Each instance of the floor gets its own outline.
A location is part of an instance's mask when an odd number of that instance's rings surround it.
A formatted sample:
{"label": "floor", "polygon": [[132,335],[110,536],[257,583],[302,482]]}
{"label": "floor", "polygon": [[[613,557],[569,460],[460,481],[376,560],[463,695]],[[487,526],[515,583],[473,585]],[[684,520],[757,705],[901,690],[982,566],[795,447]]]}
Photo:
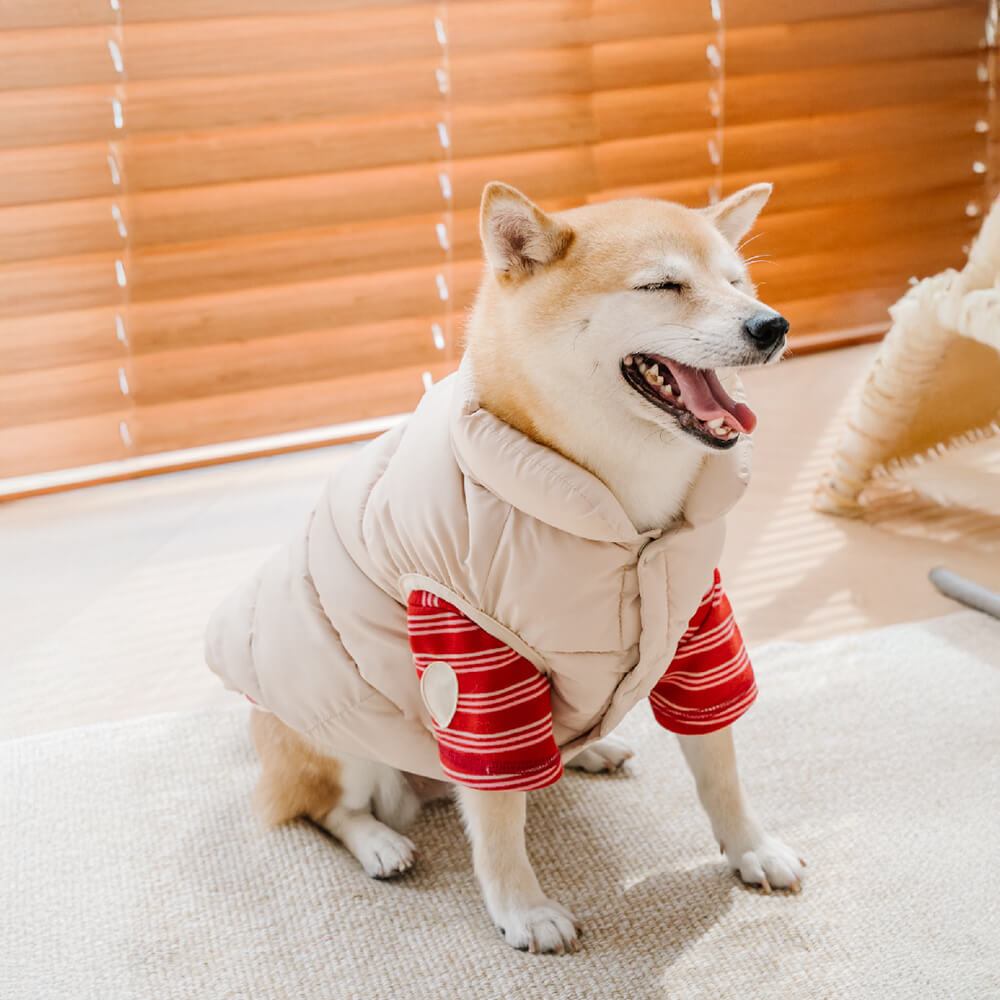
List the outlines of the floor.
{"label": "floor", "polygon": [[[230,703],[231,699],[201,661],[201,632],[213,606],[286,536],[311,506],[327,473],[360,445],[343,445],[0,504],[0,739],[151,713]],[[788,360],[778,367],[749,373],[745,382],[759,419],[753,484],[731,517],[722,574],[750,646],[777,639],[807,640],[940,615],[957,609],[927,583],[927,570],[942,563],[993,588],[1000,588],[1000,559],[959,545],[896,536],[863,524],[820,515],[810,508],[812,492],[849,412],[851,397],[875,351],[870,346]]]}

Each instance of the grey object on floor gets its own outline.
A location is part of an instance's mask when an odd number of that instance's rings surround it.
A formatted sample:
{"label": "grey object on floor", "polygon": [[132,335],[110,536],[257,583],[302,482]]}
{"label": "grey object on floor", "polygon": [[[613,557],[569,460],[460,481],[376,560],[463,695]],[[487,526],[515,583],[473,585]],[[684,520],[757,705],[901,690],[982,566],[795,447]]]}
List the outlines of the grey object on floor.
{"label": "grey object on floor", "polygon": [[1000,701],[1000,628],[989,618],[966,611],[946,618],[812,644],[773,643],[753,654],[762,696],[737,729],[743,774],[770,826],[810,862],[803,894],[763,896],[726,873],[674,741],[639,706],[620,732],[637,750],[630,777],[572,775],[534,797],[529,808],[529,847],[545,887],[583,920],[583,950],[573,957],[531,956],[509,950],[487,922],[458,818],[447,803],[429,807],[412,832],[421,855],[414,874],[396,883],[367,880],[347,853],[306,823],[266,832],[248,808],[255,767],[243,708],[155,717],[0,743],[0,851],[4,915],[0,935],[0,995],[6,1000],[212,1000],[223,997],[262,1000],[577,998],[796,1000],[819,998],[985,998],[1000,995],[1000,904],[995,881],[1000,862],[1000,771],[997,760]]}
{"label": "grey object on floor", "polygon": [[967,606],[983,612],[1000,620],[1000,594],[949,570],[938,567],[930,571],[929,578],[941,593]]}

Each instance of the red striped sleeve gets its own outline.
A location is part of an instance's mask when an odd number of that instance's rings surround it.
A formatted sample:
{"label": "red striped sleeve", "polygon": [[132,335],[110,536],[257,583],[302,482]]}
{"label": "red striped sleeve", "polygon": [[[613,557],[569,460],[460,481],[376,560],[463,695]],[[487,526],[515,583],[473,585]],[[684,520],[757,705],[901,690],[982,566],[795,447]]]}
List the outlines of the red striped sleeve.
{"label": "red striped sleeve", "polygon": [[748,710],[758,694],[751,664],[728,599],[721,587],[720,576],[716,569],[713,585],[705,595],[678,646],[673,661],[648,697],[655,717],[663,727],[676,733],[687,734],[707,733],[729,726]]}
{"label": "red striped sleeve", "polygon": [[556,782],[563,772],[561,756],[553,737],[549,682],[530,661],[491,635],[445,601],[426,591],[413,591],[408,599],[408,632],[419,678],[431,662],[444,661],[457,678],[458,697],[454,715],[442,725],[432,718],[442,769],[449,778],[468,787],[498,790],[534,790]]}

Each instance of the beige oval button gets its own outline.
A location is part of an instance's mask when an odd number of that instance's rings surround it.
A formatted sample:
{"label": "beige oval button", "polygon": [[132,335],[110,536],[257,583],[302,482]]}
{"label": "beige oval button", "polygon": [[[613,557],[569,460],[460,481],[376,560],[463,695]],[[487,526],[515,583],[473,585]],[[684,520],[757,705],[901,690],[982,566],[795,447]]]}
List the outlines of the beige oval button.
{"label": "beige oval button", "polygon": [[440,660],[430,662],[423,672],[420,684],[421,697],[434,722],[441,728],[447,727],[456,712],[458,697],[458,684],[457,675],[447,662]]}

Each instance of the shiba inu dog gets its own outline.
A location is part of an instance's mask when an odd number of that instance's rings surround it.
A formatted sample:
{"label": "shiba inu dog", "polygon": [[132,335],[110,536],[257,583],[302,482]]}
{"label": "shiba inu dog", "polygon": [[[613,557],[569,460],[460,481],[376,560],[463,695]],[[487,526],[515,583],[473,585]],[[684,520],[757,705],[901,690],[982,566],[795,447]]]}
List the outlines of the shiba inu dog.
{"label": "shiba inu dog", "polygon": [[[415,848],[402,832],[426,799],[454,790],[471,839],[475,871],[490,915],[511,946],[545,953],[574,950],[578,928],[570,912],[544,893],[528,860],[524,835],[527,789],[552,782],[565,766],[594,771],[617,769],[631,753],[607,733],[645,695],[665,718],[682,710],[655,684],[684,642],[697,653],[728,627],[724,615],[696,632],[693,615],[720,601],[718,587],[703,597],[719,549],[725,503],[714,503],[756,423],[735,371],[779,358],[789,323],[757,298],[737,247],[770,195],[770,184],[755,184],[702,211],[654,200],[619,200],[548,215],[512,187],[493,182],[485,190],[480,213],[486,272],[468,326],[466,355],[455,385],[436,387],[408,425],[373,443],[347,475],[330,483],[299,546],[284,552],[218,614],[209,629],[208,662],[231,684],[271,710],[253,712],[252,732],[263,766],[256,799],[268,822],[306,815],[342,841],[372,877],[394,876],[412,866]],[[730,724],[756,693],[740,645],[735,655],[699,676],[682,669],[671,690],[700,690],[727,672],[751,679],[705,723],[698,707],[674,728],[716,837],[732,868],[748,883],[799,890],[804,861],[758,822],[738,778]],[[533,698],[539,711],[525,725],[462,729],[459,719],[523,709]],[[491,667],[523,671],[497,693],[479,686]],[[505,758],[513,749],[534,777],[527,782]],[[338,677],[334,691],[313,694],[318,675]],[[324,702],[316,712],[295,714],[303,701]],[[483,650],[455,643],[485,636]]]}

